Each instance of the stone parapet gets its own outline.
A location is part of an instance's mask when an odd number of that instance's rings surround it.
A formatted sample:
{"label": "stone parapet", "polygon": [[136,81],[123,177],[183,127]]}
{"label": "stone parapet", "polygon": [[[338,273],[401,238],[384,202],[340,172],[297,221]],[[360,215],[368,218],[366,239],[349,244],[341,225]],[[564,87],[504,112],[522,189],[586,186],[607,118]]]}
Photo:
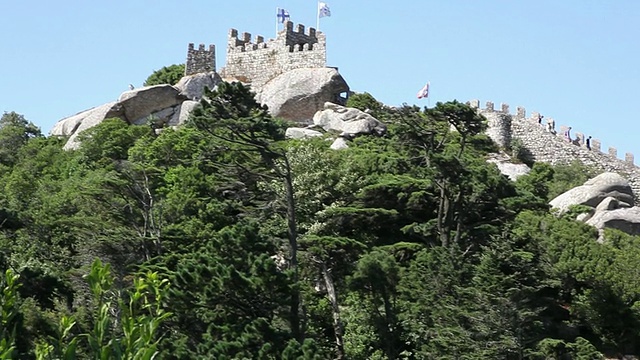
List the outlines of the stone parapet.
{"label": "stone parapet", "polygon": [[215,45],[209,45],[209,49],[205,49],[204,43],[199,45],[198,49],[195,49],[194,44],[190,43],[188,46],[187,57],[185,65],[185,76],[200,73],[216,71],[215,54]]}
{"label": "stone parapet", "polygon": [[313,28],[305,29],[305,25],[299,24],[295,27],[291,21],[285,23],[284,29],[278,32],[276,39],[269,39],[266,43],[262,36],[256,36],[255,41],[250,33],[243,33],[240,37],[237,30],[231,29],[229,33],[225,67],[219,72],[223,79],[234,79],[249,83],[255,88],[259,88],[275,77],[288,71],[300,68],[319,68],[326,67],[326,37],[322,32],[318,32]]}
{"label": "stone parapet", "polygon": [[[617,158],[617,149],[613,147],[608,148],[608,153],[601,153],[601,140],[590,138],[591,151],[585,145],[586,138],[583,133],[575,132],[572,136],[571,141],[567,141],[564,135],[567,125],[559,125],[560,132],[555,133],[555,121],[549,117],[545,117],[542,124],[538,123],[538,112],[532,112],[531,117],[527,118],[524,107],[518,107],[515,115],[504,111],[509,106],[501,105],[501,111],[496,111],[492,102],[486,102],[487,106],[483,109],[476,108],[478,112],[486,117],[488,121],[488,127],[487,134],[497,143],[501,146],[515,139],[519,139],[527,150],[531,160],[554,164],[568,164],[576,160],[600,171],[607,171],[616,172],[626,177],[629,181],[636,197],[636,205],[640,205],[638,197],[640,193],[640,169],[634,163],[634,155],[626,152],[624,159]],[[470,105],[479,105],[479,100],[473,100]]]}

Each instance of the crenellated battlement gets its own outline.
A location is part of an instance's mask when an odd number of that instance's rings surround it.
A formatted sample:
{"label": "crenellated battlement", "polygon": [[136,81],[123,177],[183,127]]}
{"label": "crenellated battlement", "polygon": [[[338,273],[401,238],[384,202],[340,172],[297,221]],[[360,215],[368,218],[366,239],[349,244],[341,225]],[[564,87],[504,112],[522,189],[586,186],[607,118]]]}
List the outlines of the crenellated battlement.
{"label": "crenellated battlement", "polygon": [[190,75],[205,72],[216,71],[215,54],[215,45],[211,44],[207,51],[204,44],[199,45],[198,49],[195,49],[194,43],[189,43],[188,47],[186,64],[185,65],[185,75]]}
{"label": "crenellated battlement", "polygon": [[228,37],[226,63],[220,73],[223,78],[230,79],[237,79],[251,84],[255,87],[260,87],[270,80],[287,71],[300,68],[313,68],[326,67],[326,39],[323,33],[317,31],[313,28],[306,29],[304,25],[298,24],[294,27],[293,22],[287,21],[284,25],[284,29],[279,31],[276,38],[265,41],[264,37],[259,35],[254,38],[251,33],[245,32],[240,34],[237,29],[230,29]]}
{"label": "crenellated battlement", "polygon": [[[260,35],[256,35],[255,42],[252,41],[252,33],[243,32],[241,36],[238,36],[238,31],[235,29],[230,29],[228,39],[227,53],[232,52],[243,52],[266,48],[269,44],[264,42],[264,37]],[[269,40],[272,42],[274,40]]]}
{"label": "crenellated battlement", "polygon": [[[603,152],[600,140],[592,137],[588,140],[590,144],[587,148],[587,136],[566,124],[560,124],[556,132],[556,122],[552,117],[544,116],[540,122],[539,118],[540,112],[532,112],[530,117],[526,117],[526,111],[524,107],[518,106],[515,114],[509,113],[509,105],[501,104],[500,109],[496,110],[494,103],[489,101],[480,109],[480,100],[472,100],[467,103],[488,119],[487,135],[504,148],[509,148],[513,139],[520,140],[526,150],[526,155],[533,160],[555,164],[566,164],[577,160],[586,165],[595,167],[603,171],[614,171],[627,176],[636,194],[640,194],[640,168],[634,164],[634,154],[626,153],[622,159],[618,158],[618,150],[614,147],[608,147],[607,151]],[[569,130],[569,138],[565,135]],[[640,203],[640,199],[636,200]]]}
{"label": "crenellated battlement", "polygon": [[[307,29],[303,24],[294,25],[291,21],[286,21],[282,30],[278,32],[276,38],[265,41],[264,37],[260,35],[254,36],[247,32],[240,33],[235,29],[230,29],[228,34],[225,66],[220,71],[221,78],[229,80],[238,80],[250,84],[255,88],[259,88],[275,77],[288,71],[301,68],[326,68],[326,38],[324,34],[311,27]],[[185,70],[185,76],[201,72],[216,71],[215,56],[215,45],[210,45],[208,51],[202,43],[196,50],[193,43],[189,45]]]}

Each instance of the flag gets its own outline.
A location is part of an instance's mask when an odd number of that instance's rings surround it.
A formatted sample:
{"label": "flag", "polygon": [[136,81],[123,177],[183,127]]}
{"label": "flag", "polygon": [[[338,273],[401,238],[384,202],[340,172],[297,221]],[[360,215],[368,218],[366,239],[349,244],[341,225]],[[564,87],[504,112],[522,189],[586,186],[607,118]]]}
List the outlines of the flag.
{"label": "flag", "polygon": [[323,2],[319,2],[318,5],[318,13],[320,18],[324,17],[328,17],[331,16],[331,12],[327,4]]}
{"label": "flag", "polygon": [[429,93],[429,82],[427,82],[427,83],[417,94],[417,98],[419,99],[423,98],[427,98]]}
{"label": "flag", "polygon": [[289,12],[287,10],[278,8],[277,12],[277,16],[278,22],[283,23],[286,21],[288,21],[290,18]]}

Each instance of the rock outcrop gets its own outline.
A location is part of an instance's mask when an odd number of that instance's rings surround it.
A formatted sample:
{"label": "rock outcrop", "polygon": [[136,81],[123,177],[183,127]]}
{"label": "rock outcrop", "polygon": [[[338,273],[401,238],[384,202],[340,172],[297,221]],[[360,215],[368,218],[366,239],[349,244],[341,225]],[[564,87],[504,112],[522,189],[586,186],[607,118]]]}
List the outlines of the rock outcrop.
{"label": "rock outcrop", "polygon": [[332,131],[340,133],[340,136],[350,138],[360,135],[376,135],[380,136],[385,134],[387,130],[386,125],[369,114],[354,108],[349,108],[333,103],[328,102],[324,104],[324,110],[317,112],[313,117],[313,121],[314,125],[322,127],[326,131]]}
{"label": "rock outcrop", "polygon": [[221,77],[215,72],[207,72],[205,73],[199,73],[185,76],[174,86],[179,90],[179,94],[191,100],[199,101],[203,97],[204,89],[208,88],[212,90],[222,81]]}
{"label": "rock outcrop", "polygon": [[605,172],[589,180],[583,185],[574,188],[560,195],[552,200],[550,204],[553,208],[558,209],[561,213],[565,212],[573,205],[586,205],[596,208],[605,198],[612,197],[629,207],[633,205],[633,192],[627,180],[617,173]]}
{"label": "rock outcrop", "polygon": [[491,154],[491,157],[486,161],[488,162],[496,164],[500,172],[504,175],[508,176],[512,181],[516,181],[519,176],[525,175],[529,173],[531,169],[525,164],[518,163],[513,163],[511,159],[512,158],[505,154]]}
{"label": "rock outcrop", "polygon": [[622,208],[607,210],[596,210],[594,214],[585,223],[597,228],[601,234],[600,242],[604,240],[602,232],[604,228],[611,228],[619,230],[632,235],[640,235],[640,207],[633,207],[629,208]]}
{"label": "rock outcrop", "polygon": [[287,128],[285,133],[285,137],[287,138],[294,139],[302,139],[314,137],[319,137],[323,135],[321,132],[310,129],[304,128],[299,128],[293,127],[295,128]]}
{"label": "rock outcrop", "polygon": [[50,133],[53,136],[70,136],[64,147],[65,150],[77,149],[80,144],[77,139],[78,134],[87,129],[97,125],[106,119],[111,118],[123,118],[123,108],[116,102],[111,102],[79,113],[70,117],[63,119],[56,123]]}
{"label": "rock outcrop", "polygon": [[260,89],[252,89],[257,92],[256,100],[262,104],[267,105],[272,116],[281,118],[303,124],[309,124],[317,111],[322,110],[326,102],[343,103],[342,93],[349,93],[349,87],[343,78],[335,68],[302,68],[285,72],[271,80]]}
{"label": "rock outcrop", "polygon": [[335,150],[340,150],[345,149],[349,147],[346,139],[341,137],[337,137],[333,142],[330,147],[330,149]]}
{"label": "rock outcrop", "polygon": [[215,86],[220,80],[216,73],[208,73],[186,76],[179,82],[179,86],[159,85],[139,88],[122,93],[117,101],[108,103],[79,113],[59,121],[54,126],[50,132],[51,136],[69,136],[68,140],[64,147],[65,150],[77,149],[79,145],[77,137],[80,132],[97,125],[106,119],[113,118],[118,118],[132,125],[143,125],[151,121],[160,126],[166,125],[171,126],[177,126],[185,123],[193,109],[198,106],[199,102],[194,100],[202,96],[205,86]]}
{"label": "rock outcrop", "polygon": [[173,108],[182,103],[186,98],[182,96],[177,88],[171,85],[166,84],[164,85],[158,85],[140,88],[124,92],[120,96],[117,103],[123,108],[124,112],[125,120],[132,124],[141,124],[145,123],[150,115],[154,115],[161,119],[170,117],[169,113],[173,114],[173,111],[166,110]]}
{"label": "rock outcrop", "polygon": [[115,102],[111,102],[78,113],[74,115],[58,121],[50,131],[50,135],[55,136],[70,136],[84,129],[94,126],[106,118],[122,116],[122,108]]}
{"label": "rock outcrop", "polygon": [[615,173],[603,173],[592,179],[588,180],[585,184],[572,189],[560,195],[551,201],[550,205],[561,213],[567,211],[571,205],[583,205],[590,206],[592,210],[579,215],[576,220],[584,222],[598,229],[600,236],[599,241],[604,241],[604,228],[611,228],[617,229],[632,235],[640,235],[640,207],[633,206],[633,193],[627,180]]}

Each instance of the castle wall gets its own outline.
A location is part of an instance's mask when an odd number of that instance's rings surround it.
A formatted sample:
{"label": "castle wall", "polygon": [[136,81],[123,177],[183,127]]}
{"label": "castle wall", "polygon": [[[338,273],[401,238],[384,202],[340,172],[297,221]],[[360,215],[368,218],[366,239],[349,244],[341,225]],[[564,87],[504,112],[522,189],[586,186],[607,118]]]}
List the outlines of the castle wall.
{"label": "castle wall", "polygon": [[305,33],[305,26],[298,24],[294,31],[293,22],[286,22],[284,30],[280,31],[276,38],[265,42],[261,35],[252,40],[252,34],[244,33],[239,37],[237,30],[231,29],[229,34],[225,67],[219,72],[224,79],[236,79],[247,83],[251,83],[254,88],[259,88],[275,77],[290,70],[301,68],[317,68],[326,66],[326,39],[324,34],[310,27]]}
{"label": "castle wall", "polygon": [[497,111],[493,110],[493,103],[488,102],[486,108],[491,110],[480,110],[479,113],[485,116],[488,121],[488,126],[486,133],[493,141],[503,148],[509,148],[511,144],[511,126],[512,118],[508,111],[508,108]]}
{"label": "castle wall", "polygon": [[205,44],[200,44],[198,49],[194,49],[194,44],[190,43],[188,46],[187,58],[185,66],[185,76],[200,73],[216,71],[215,54],[215,45],[209,45],[209,50],[205,49]]}
{"label": "castle wall", "polygon": [[[538,124],[538,113],[534,112],[530,117],[526,117],[525,108],[518,107],[516,114],[508,114],[508,106],[503,105],[499,111],[495,111],[493,103],[487,102],[485,109],[479,109],[479,100],[473,100],[468,103],[489,120],[487,134],[501,146],[506,147],[504,139],[519,139],[528,153],[527,155],[533,160],[553,164],[568,164],[576,160],[588,166],[594,167],[600,171],[616,172],[628,179],[636,197],[636,205],[640,205],[640,169],[634,163],[634,155],[627,152],[622,160],[617,157],[617,149],[613,147],[608,148],[606,152],[602,150],[599,139],[591,138],[591,150],[586,148],[585,135],[572,129],[570,142],[564,136],[564,131],[555,131],[555,120],[546,117],[542,124]],[[559,129],[564,130],[569,126],[562,124]],[[547,123],[553,123],[553,127],[548,127]],[[505,134],[508,127],[510,134]]]}

